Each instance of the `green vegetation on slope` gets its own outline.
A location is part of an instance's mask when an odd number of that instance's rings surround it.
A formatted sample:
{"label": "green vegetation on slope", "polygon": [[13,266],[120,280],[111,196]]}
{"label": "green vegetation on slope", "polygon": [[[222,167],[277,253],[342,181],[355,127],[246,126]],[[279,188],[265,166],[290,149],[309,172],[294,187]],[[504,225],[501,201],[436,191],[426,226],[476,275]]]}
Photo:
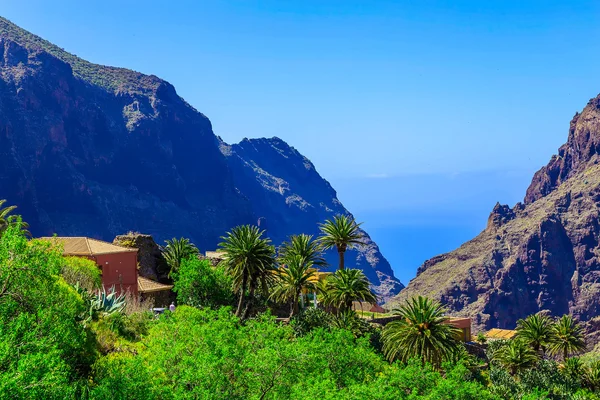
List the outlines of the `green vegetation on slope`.
{"label": "green vegetation on slope", "polygon": [[[97,274],[90,270],[90,263],[63,258],[60,249],[45,241],[28,239],[17,219],[0,237],[0,398],[23,399],[256,399],[474,399],[599,399],[596,393],[600,388],[600,364],[595,357],[571,358],[581,350],[581,335],[578,322],[566,317],[543,324],[542,335],[536,334],[538,323],[521,323],[517,340],[490,342],[485,358],[478,359],[468,353],[444,321],[441,307],[427,299],[416,299],[399,311],[405,319],[382,329],[372,325],[345,306],[351,285],[336,289],[344,292],[344,301],[331,303],[327,309],[304,307],[287,325],[278,323],[265,306],[262,290],[252,293],[250,284],[242,295],[238,280],[245,270],[249,281],[259,282],[258,275],[279,270],[267,241],[248,228],[252,240],[239,243],[258,245],[261,263],[273,262],[258,268],[252,252],[241,252],[239,247],[225,246],[227,268],[194,257],[184,258],[174,276],[179,305],[176,310],[156,317],[147,311],[126,311],[122,297],[100,291],[94,294],[80,285],[80,280],[93,289],[97,284]],[[236,317],[231,307],[237,295],[256,307],[244,318]],[[535,346],[560,353],[561,362],[537,352]],[[277,286],[277,274],[267,279],[266,295]],[[360,286],[354,297],[364,296],[364,287]],[[345,269],[335,274],[352,274],[357,270]]]}
{"label": "green vegetation on slope", "polygon": [[140,94],[147,95],[152,93],[163,81],[156,77],[146,75],[124,68],[110,67],[91,63],[78,57],[51,43],[17,26],[4,18],[0,17],[0,37],[5,37],[30,50],[42,50],[51,54],[71,66],[75,76],[80,78],[85,81],[114,93],[123,92],[131,94]]}

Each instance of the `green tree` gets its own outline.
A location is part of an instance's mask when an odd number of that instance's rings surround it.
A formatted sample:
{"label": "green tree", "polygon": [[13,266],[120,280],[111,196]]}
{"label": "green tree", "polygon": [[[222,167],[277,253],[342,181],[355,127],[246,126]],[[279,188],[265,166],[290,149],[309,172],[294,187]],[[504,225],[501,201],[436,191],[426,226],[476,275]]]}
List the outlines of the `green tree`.
{"label": "green tree", "polygon": [[551,318],[544,314],[538,313],[517,321],[517,337],[521,339],[530,345],[537,353],[540,349],[544,354],[547,346],[551,339],[553,332],[553,322]]}
{"label": "green tree", "polygon": [[336,248],[339,256],[339,270],[345,269],[345,263],[344,259],[346,250],[362,244],[363,234],[360,229],[360,223],[356,223],[354,218],[344,215],[337,215],[332,220],[328,220],[320,225],[321,236],[318,239],[324,249]]}
{"label": "green tree", "polygon": [[405,362],[412,358],[418,358],[424,363],[430,363],[438,367],[442,362],[450,359],[460,346],[459,336],[460,330],[447,323],[448,319],[444,314],[445,311],[441,304],[426,297],[419,296],[409,300],[393,312],[401,318],[387,324],[382,332],[383,350],[389,361],[398,360]]}
{"label": "green tree", "polygon": [[213,267],[208,260],[201,260],[196,257],[191,257],[183,260],[178,272],[174,274],[174,285],[173,290],[177,295],[178,304],[199,307],[209,307],[216,308],[220,306],[234,305],[234,296],[231,288],[232,284],[231,277],[226,274],[222,266]]}
{"label": "green tree", "polygon": [[20,399],[39,398],[49,399],[76,398],[78,389],[89,373],[96,354],[90,331],[80,322],[86,311],[86,305],[78,293],[59,276],[64,262],[60,249],[54,248],[48,241],[36,240],[28,241],[20,225],[16,223],[7,227],[0,239],[0,357],[0,398]]}
{"label": "green tree", "polygon": [[[222,238],[223,242],[218,245],[223,250],[223,261],[227,272],[233,278],[233,291],[240,294],[235,315],[244,319],[249,315],[252,300],[257,289],[268,292],[268,284],[272,281],[275,268],[275,250],[269,238],[263,238],[264,231],[255,226],[243,225],[234,228]],[[242,313],[247,289],[251,300],[246,306]]]}
{"label": "green tree", "polygon": [[163,256],[170,268],[169,277],[170,277],[179,270],[182,261],[192,256],[197,256],[199,252],[195,245],[186,238],[174,239],[164,241],[166,244],[162,249]]}
{"label": "green tree", "polygon": [[0,201],[0,236],[8,227],[18,225],[26,234],[30,234],[27,230],[29,226],[27,223],[22,221],[18,215],[12,215],[12,212],[18,207],[14,206],[10,206],[4,207],[6,200],[2,199]]}
{"label": "green tree", "polygon": [[325,285],[326,296],[324,298],[330,305],[338,309],[339,312],[350,310],[354,301],[374,303],[377,301],[377,298],[370,288],[370,282],[361,270],[355,269],[340,269],[328,278]]}
{"label": "green tree", "polygon": [[276,282],[270,297],[275,301],[284,302],[291,302],[290,318],[297,314],[299,310],[299,299],[303,290],[315,291],[316,287],[315,283],[316,277],[316,271],[313,267],[312,262],[299,255],[293,255],[288,254],[285,260],[287,264],[276,271]]}
{"label": "green tree", "polygon": [[102,283],[101,270],[95,262],[81,257],[65,257],[63,265],[61,269],[61,274],[67,283],[73,286],[77,285],[90,293],[100,288]]}
{"label": "green tree", "polygon": [[291,235],[289,242],[284,242],[279,249],[278,259],[280,264],[285,265],[291,260],[297,257],[301,257],[305,263],[310,263],[315,267],[325,267],[327,264],[323,256],[323,250],[319,242],[315,241],[311,235],[301,234],[299,235]]}
{"label": "green tree", "polygon": [[585,339],[583,326],[570,315],[564,315],[557,320],[552,329],[552,333],[548,348],[551,354],[556,355],[561,354],[564,361],[570,355],[579,353],[585,349]]}
{"label": "green tree", "polygon": [[493,360],[497,362],[509,371],[511,375],[515,375],[516,373],[532,367],[538,362],[539,357],[536,351],[530,347],[528,343],[521,339],[513,339],[493,353]]}

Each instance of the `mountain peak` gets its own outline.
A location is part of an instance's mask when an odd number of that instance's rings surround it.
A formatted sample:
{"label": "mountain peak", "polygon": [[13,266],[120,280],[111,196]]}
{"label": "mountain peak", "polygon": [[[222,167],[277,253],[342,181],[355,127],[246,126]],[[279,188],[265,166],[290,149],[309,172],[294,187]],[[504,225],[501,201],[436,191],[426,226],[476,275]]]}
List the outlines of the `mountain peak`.
{"label": "mountain peak", "polygon": [[[130,230],[150,234],[159,242],[172,237],[188,237],[202,250],[214,250],[223,235],[235,225],[260,223],[277,246],[291,234],[303,233],[318,234],[318,223],[338,213],[348,213],[327,181],[318,174],[312,163],[295,149],[279,138],[248,139],[230,146],[214,135],[210,121],[178,96],[172,85],[152,75],[90,63],[0,18],[0,186],[9,203],[17,205],[34,235],[88,236],[110,241],[117,235]],[[364,270],[383,300],[403,288],[375,243],[369,239],[368,245],[347,254],[348,266]]]}
{"label": "mountain peak", "polygon": [[600,150],[600,96],[591,100],[581,113],[576,114],[571,122],[567,141],[549,163],[535,174],[526,195],[524,204],[519,203],[512,208],[498,203],[491,212],[486,229],[477,236],[453,251],[427,260],[419,269],[417,275],[401,293],[393,300],[392,304],[418,294],[436,298],[445,303],[453,314],[472,317],[476,329],[503,328],[513,329],[520,318],[541,311],[547,311],[554,315],[570,313],[586,322],[600,313],[600,256],[597,251],[600,244],[600,165],[598,161]]}
{"label": "mountain peak", "polygon": [[563,182],[572,176],[584,170],[591,163],[597,163],[600,152],[600,94],[596,97],[591,99],[581,113],[576,113],[570,123],[567,143],[560,147],[557,155],[553,155],[549,163],[535,174],[531,184],[527,190],[524,202],[529,204],[547,195],[554,190]]}

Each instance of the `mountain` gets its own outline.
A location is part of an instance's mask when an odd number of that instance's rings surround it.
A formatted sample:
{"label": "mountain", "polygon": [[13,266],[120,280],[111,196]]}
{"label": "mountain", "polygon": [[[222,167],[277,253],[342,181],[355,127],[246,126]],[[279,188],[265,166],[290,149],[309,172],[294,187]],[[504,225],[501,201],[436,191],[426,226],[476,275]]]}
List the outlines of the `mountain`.
{"label": "mountain", "polygon": [[518,203],[513,207],[497,204],[490,215],[486,229],[475,238],[451,252],[437,256],[425,262],[418,270],[418,274],[401,293],[389,303],[396,304],[404,299],[420,294],[437,298],[447,305],[452,314],[471,316],[478,328],[514,328],[517,320],[535,312],[546,310],[556,315],[570,312],[585,322],[593,319],[600,313],[600,163],[600,96],[590,100],[581,113],[577,113],[571,122],[567,141],[551,159],[549,163],[535,174],[522,203]]}
{"label": "mountain", "polygon": [[[278,245],[291,233],[317,233],[317,223],[337,213],[349,213],[337,199],[335,191],[318,173],[310,161],[280,139],[245,140],[238,144],[228,145],[214,134],[209,119],[179,97],[171,84],[156,77],[125,69],[92,64],[0,18],[0,179],[1,197],[16,205],[36,236],[50,234],[88,236],[111,241],[116,235],[129,231],[137,231],[152,235],[159,242],[172,237],[189,237],[202,250],[215,249],[225,231],[239,224],[260,223]],[[402,287],[376,245],[369,239],[366,246],[347,255],[348,266],[365,270],[382,300],[397,293]],[[335,254],[328,254],[328,259],[335,260]]]}

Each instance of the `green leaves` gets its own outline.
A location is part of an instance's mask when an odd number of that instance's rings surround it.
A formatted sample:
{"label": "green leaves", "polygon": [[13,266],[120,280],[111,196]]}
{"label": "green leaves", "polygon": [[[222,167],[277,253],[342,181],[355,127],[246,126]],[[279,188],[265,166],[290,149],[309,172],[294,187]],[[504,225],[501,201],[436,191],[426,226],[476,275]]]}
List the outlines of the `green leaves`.
{"label": "green leaves", "polygon": [[338,271],[329,277],[321,288],[325,293],[322,301],[327,305],[332,306],[341,311],[349,310],[352,306],[352,302],[356,301],[372,303],[377,302],[377,298],[370,288],[370,283],[362,271],[357,269],[338,270]]}
{"label": "green leaves", "polygon": [[243,225],[234,228],[222,238],[223,242],[218,245],[223,253],[223,264],[228,274],[232,277],[234,291],[239,292],[239,300],[236,315],[243,318],[247,317],[250,311],[250,305],[248,304],[243,312],[245,292],[248,288],[251,300],[256,290],[260,290],[268,295],[268,286],[273,280],[275,265],[275,250],[271,243],[270,239],[262,237],[264,233],[257,226]]}
{"label": "green leaves", "polygon": [[533,367],[539,359],[538,354],[528,344],[528,343],[521,339],[514,339],[509,341],[507,345],[500,347],[493,355],[493,360],[496,361],[505,368],[513,375],[517,373]]}
{"label": "green leaves", "polygon": [[325,267],[327,264],[322,254],[323,249],[319,242],[313,240],[311,235],[301,234],[299,235],[292,235],[289,242],[284,242],[280,248],[278,258],[279,264],[284,265],[288,264],[292,260],[298,257],[302,259],[304,263],[309,263],[316,268],[321,267]]}
{"label": "green leaves", "polygon": [[456,352],[460,345],[458,337],[459,330],[446,323],[448,319],[444,316],[444,310],[441,304],[420,296],[406,301],[406,303],[394,312],[401,317],[397,320],[389,323],[384,328],[382,336],[384,353],[390,361],[396,360],[407,361],[412,358],[418,358],[424,363],[430,363],[438,367],[444,361],[451,359],[452,355]]}
{"label": "green leaves", "polygon": [[339,265],[339,269],[344,269],[344,254],[346,250],[364,244],[362,240],[364,236],[360,229],[360,223],[356,223],[353,217],[345,215],[337,215],[332,220],[328,220],[319,226],[321,231],[321,235],[318,240],[324,249],[336,248],[340,258]]}
{"label": "green leaves", "polygon": [[170,268],[169,277],[170,277],[179,270],[182,261],[193,256],[197,256],[199,252],[195,245],[190,242],[189,239],[183,238],[178,239],[174,238],[170,240],[166,240],[166,246],[162,248],[162,253],[165,260]]}
{"label": "green leaves", "polygon": [[235,298],[231,288],[232,284],[232,280],[230,276],[226,274],[222,266],[213,267],[208,260],[200,260],[196,257],[191,257],[182,261],[179,271],[174,275],[174,286],[173,290],[177,295],[177,302],[181,305],[188,305],[198,307],[208,307],[217,308],[220,306],[232,306]]}
{"label": "green leaves", "polygon": [[313,267],[312,261],[307,261],[306,258],[298,254],[287,254],[285,259],[287,263],[285,266],[276,270],[276,282],[271,292],[271,298],[276,301],[283,302],[291,301],[292,305],[290,317],[298,313],[298,300],[302,291],[316,291],[316,271]]}
{"label": "green leaves", "polygon": [[583,326],[570,315],[563,315],[552,327],[551,340],[548,347],[551,354],[558,355],[562,355],[564,361],[570,355],[579,353],[585,349],[585,340]]}

